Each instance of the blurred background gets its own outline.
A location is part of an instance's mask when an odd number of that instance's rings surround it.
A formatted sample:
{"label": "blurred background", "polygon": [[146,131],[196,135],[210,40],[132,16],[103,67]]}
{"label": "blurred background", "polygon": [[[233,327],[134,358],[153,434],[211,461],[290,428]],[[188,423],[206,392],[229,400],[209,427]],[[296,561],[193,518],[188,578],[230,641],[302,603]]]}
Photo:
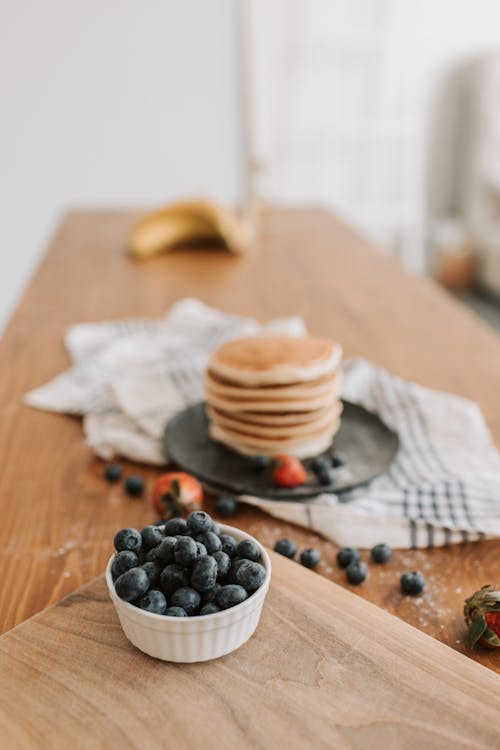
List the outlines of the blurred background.
{"label": "blurred background", "polygon": [[494,0],[295,0],[87,0],[0,0],[1,194],[3,240],[0,252],[0,332],[62,213],[70,207],[150,207],[191,195],[206,195],[242,209],[256,200],[262,205],[323,205],[345,219],[414,272],[433,276],[498,326],[497,296],[500,292],[500,2]]}

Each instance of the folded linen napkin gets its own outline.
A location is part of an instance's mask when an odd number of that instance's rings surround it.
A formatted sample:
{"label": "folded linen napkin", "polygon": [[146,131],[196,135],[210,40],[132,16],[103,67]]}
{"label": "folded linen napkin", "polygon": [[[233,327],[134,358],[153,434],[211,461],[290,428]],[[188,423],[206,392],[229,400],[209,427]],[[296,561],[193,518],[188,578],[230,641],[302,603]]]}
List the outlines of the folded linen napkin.
{"label": "folded linen napkin", "polygon": [[[478,406],[460,397],[436,391],[403,380],[360,358],[344,362],[343,397],[379,414],[400,436],[400,450],[388,471],[365,486],[340,495],[326,494],[304,503],[274,501],[246,496],[241,499],[276,517],[311,528],[340,544],[368,548],[383,540],[395,548],[430,547],[500,535],[500,459]],[[67,333],[66,344],[74,365],[69,370],[25,396],[26,403],[43,409],[83,415],[86,440],[100,457],[110,460],[115,454],[158,465],[165,463],[160,447],[160,437],[167,420],[184,406],[202,399],[203,374],[211,351],[225,341],[239,336],[271,331],[303,336],[306,327],[300,318],[281,318],[263,325],[207,307],[195,299],[179,300],[166,317],[159,320],[140,319],[73,326]]]}

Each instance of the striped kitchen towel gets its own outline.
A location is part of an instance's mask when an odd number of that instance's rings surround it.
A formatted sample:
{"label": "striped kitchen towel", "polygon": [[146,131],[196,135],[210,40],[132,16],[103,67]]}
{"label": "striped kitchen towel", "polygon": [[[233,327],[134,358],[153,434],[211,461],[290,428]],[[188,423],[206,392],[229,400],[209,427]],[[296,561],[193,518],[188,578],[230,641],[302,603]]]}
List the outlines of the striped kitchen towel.
{"label": "striped kitchen towel", "polygon": [[[478,406],[463,398],[422,387],[397,377],[361,358],[344,362],[343,397],[377,413],[400,437],[400,448],[389,470],[368,484],[341,495],[325,494],[304,503],[275,501],[246,496],[241,499],[281,519],[312,528],[339,544],[368,548],[383,540],[396,548],[440,546],[458,542],[500,536],[500,459]],[[201,399],[203,375],[210,351],[229,338],[266,331],[277,331],[291,335],[303,335],[306,329],[300,318],[283,318],[263,324],[211,309],[194,299],[178,301],[167,316],[159,320],[112,321],[74,326],[67,334],[66,343],[74,367],[26,396],[27,403],[38,408],[83,415],[87,441],[103,459],[119,455],[160,466],[165,461],[159,445],[165,423],[178,410]]]}

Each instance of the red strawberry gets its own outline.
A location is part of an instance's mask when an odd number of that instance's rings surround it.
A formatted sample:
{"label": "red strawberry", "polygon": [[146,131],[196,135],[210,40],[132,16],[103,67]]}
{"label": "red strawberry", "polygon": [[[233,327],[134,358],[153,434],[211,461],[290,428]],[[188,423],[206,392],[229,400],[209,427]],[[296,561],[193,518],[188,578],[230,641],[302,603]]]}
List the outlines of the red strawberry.
{"label": "red strawberry", "polygon": [[495,586],[490,584],[484,586],[470,597],[465,600],[464,612],[465,620],[469,628],[469,644],[473,647],[477,642],[490,648],[500,648],[500,591],[495,590]]}
{"label": "red strawberry", "polygon": [[187,512],[200,509],[203,501],[203,491],[201,485],[195,477],[183,472],[170,472],[160,476],[156,481],[153,487],[152,494],[152,498],[155,509],[161,518],[167,519],[174,516],[181,516]]}
{"label": "red strawberry", "polygon": [[274,485],[278,487],[291,488],[304,484],[307,478],[305,470],[300,460],[293,456],[282,454],[278,454],[273,461],[274,466],[272,476]]}

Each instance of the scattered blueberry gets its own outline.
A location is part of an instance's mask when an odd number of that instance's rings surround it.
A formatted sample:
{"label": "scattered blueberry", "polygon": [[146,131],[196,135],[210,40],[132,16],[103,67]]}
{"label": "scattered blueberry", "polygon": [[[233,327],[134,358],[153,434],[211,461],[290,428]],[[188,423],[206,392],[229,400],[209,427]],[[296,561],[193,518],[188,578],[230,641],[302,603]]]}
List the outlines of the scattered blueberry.
{"label": "scattered blueberry", "polygon": [[182,608],[187,614],[189,616],[196,614],[201,602],[201,596],[196,590],[188,586],[177,589],[172,595],[170,601],[172,606],[177,606]]}
{"label": "scattered blueberry", "polygon": [[113,463],[105,466],[104,473],[104,477],[108,482],[112,483],[116,483],[121,479],[122,473],[122,468],[118,463]]}
{"label": "scattered blueberry", "polygon": [[219,517],[224,518],[230,518],[234,516],[237,510],[237,502],[235,498],[230,496],[223,496],[218,499],[215,504],[215,511]]}
{"label": "scattered blueberry", "polygon": [[332,464],[334,468],[339,468],[345,466],[347,463],[347,457],[345,453],[341,452],[337,452],[333,454],[332,455]]}
{"label": "scattered blueberry", "polygon": [[199,592],[207,592],[214,588],[216,584],[218,568],[217,567],[217,562],[215,558],[207,555],[198,558],[194,564],[191,579],[191,586]]}
{"label": "scattered blueberry", "polygon": [[247,597],[247,592],[241,585],[229,584],[231,585],[222,586],[218,592],[216,598],[216,603],[222,610],[230,608],[244,601]]}
{"label": "scattered blueberry", "polygon": [[167,608],[164,614],[167,616],[180,617],[186,617],[188,616],[184,609],[181,607],[176,606],[172,606]]}
{"label": "scattered blueberry", "polygon": [[225,534],[221,534],[220,539],[222,547],[222,551],[229,555],[231,557],[235,556],[237,544],[234,538],[230,536]]}
{"label": "scattered blueberry", "polygon": [[187,527],[188,531],[193,537],[205,532],[210,531],[212,527],[212,518],[205,512],[200,510],[198,511],[194,511],[190,513],[187,519]]}
{"label": "scattered blueberry", "polygon": [[188,533],[186,520],[181,518],[173,518],[168,520],[165,524],[164,532],[166,536],[188,535]]}
{"label": "scattered blueberry", "polygon": [[164,594],[160,591],[153,589],[144,594],[139,603],[140,608],[153,613],[163,615],[167,608],[167,603]]}
{"label": "scattered blueberry", "polygon": [[251,540],[245,539],[238,543],[236,549],[236,553],[239,558],[244,558],[251,561],[258,562],[261,556],[259,548],[256,543]]}
{"label": "scattered blueberry", "polygon": [[202,606],[200,610],[200,615],[207,615],[216,613],[220,611],[220,608],[213,602],[208,602]]}
{"label": "scattered blueberry", "polygon": [[209,555],[217,551],[222,549],[222,543],[219,537],[212,531],[208,531],[197,536],[195,540],[202,543],[205,547]]}
{"label": "scattered blueberry", "polygon": [[328,457],[324,456],[314,457],[310,462],[310,467],[312,471],[316,474],[324,469],[330,469],[332,464]]}
{"label": "scattered blueberry", "polygon": [[317,566],[320,560],[320,555],[319,551],[315,549],[310,548],[302,551],[300,555],[300,563],[304,566],[308,568],[313,568]]}
{"label": "scattered blueberry", "polygon": [[216,560],[217,566],[217,580],[221,580],[225,578],[229,573],[231,565],[231,557],[221,550],[213,553],[212,557]]}
{"label": "scattered blueberry", "polygon": [[128,570],[134,567],[137,567],[139,563],[139,559],[137,554],[130,550],[123,550],[114,556],[111,566],[111,572],[113,579],[117,578]]}
{"label": "scattered blueberry", "polygon": [[235,582],[243,587],[248,593],[252,593],[260,587],[264,581],[266,575],[266,571],[264,567],[258,563],[250,561],[246,561],[241,565],[239,566],[235,574]]}
{"label": "scattered blueberry", "polygon": [[360,554],[358,550],[354,548],[350,547],[346,547],[339,550],[336,557],[338,566],[341,568],[346,568],[349,564],[360,561]]}
{"label": "scattered blueberry", "polygon": [[125,490],[127,494],[132,497],[136,497],[141,496],[144,490],[144,481],[140,476],[132,475],[127,477],[124,484]]}
{"label": "scattered blueberry", "polygon": [[164,537],[162,531],[156,526],[150,525],[145,527],[141,530],[142,546],[142,550],[148,551],[154,547],[160,544],[160,543]]}
{"label": "scattered blueberry", "polygon": [[287,539],[280,539],[274,546],[274,551],[292,560],[296,555],[297,549],[295,542]]}
{"label": "scattered blueberry", "polygon": [[264,455],[256,455],[249,458],[250,466],[253,472],[258,473],[262,473],[266,470],[269,465],[270,461],[269,457]]}
{"label": "scattered blueberry", "polygon": [[160,588],[167,596],[173,593],[177,589],[188,585],[189,581],[189,576],[188,571],[174,563],[166,566],[162,571],[160,575]]}
{"label": "scattered blueberry", "polygon": [[402,574],[400,581],[402,594],[405,594],[414,596],[422,593],[425,587],[425,577],[418,571],[410,571]]}
{"label": "scattered blueberry", "polygon": [[384,543],[382,543],[374,546],[371,550],[371,557],[374,562],[380,564],[385,564],[392,558],[393,552],[390,546]]}
{"label": "scattered blueberry", "polygon": [[156,563],[151,561],[144,562],[144,564],[140,566],[145,571],[149,578],[150,586],[154,586],[158,585],[159,581],[160,573],[160,569]]}
{"label": "scattered blueberry", "polygon": [[367,576],[367,566],[362,562],[358,561],[354,561],[349,564],[346,568],[346,576],[349,583],[353,585],[358,585],[364,582]]}
{"label": "scattered blueberry", "polygon": [[177,565],[184,567],[190,566],[194,563],[198,556],[198,549],[195,541],[192,537],[186,536],[182,536],[177,539],[177,542],[174,548],[174,560]]}
{"label": "scattered blueberry", "polygon": [[334,471],[331,466],[325,466],[316,472],[317,479],[322,486],[334,485],[336,481],[336,476]]}
{"label": "scattered blueberry", "polygon": [[130,528],[124,528],[117,532],[114,538],[114,546],[117,552],[120,552],[124,550],[130,550],[137,553],[141,550],[142,544],[142,539],[140,534],[136,529]]}
{"label": "scattered blueberry", "polygon": [[139,598],[149,589],[150,583],[147,573],[141,567],[136,567],[130,569],[117,578],[114,585],[117,595],[122,599],[129,602]]}
{"label": "scattered blueberry", "polygon": [[158,550],[158,561],[162,567],[173,562],[174,560],[174,549],[177,542],[176,537],[172,536],[167,536],[161,540]]}

